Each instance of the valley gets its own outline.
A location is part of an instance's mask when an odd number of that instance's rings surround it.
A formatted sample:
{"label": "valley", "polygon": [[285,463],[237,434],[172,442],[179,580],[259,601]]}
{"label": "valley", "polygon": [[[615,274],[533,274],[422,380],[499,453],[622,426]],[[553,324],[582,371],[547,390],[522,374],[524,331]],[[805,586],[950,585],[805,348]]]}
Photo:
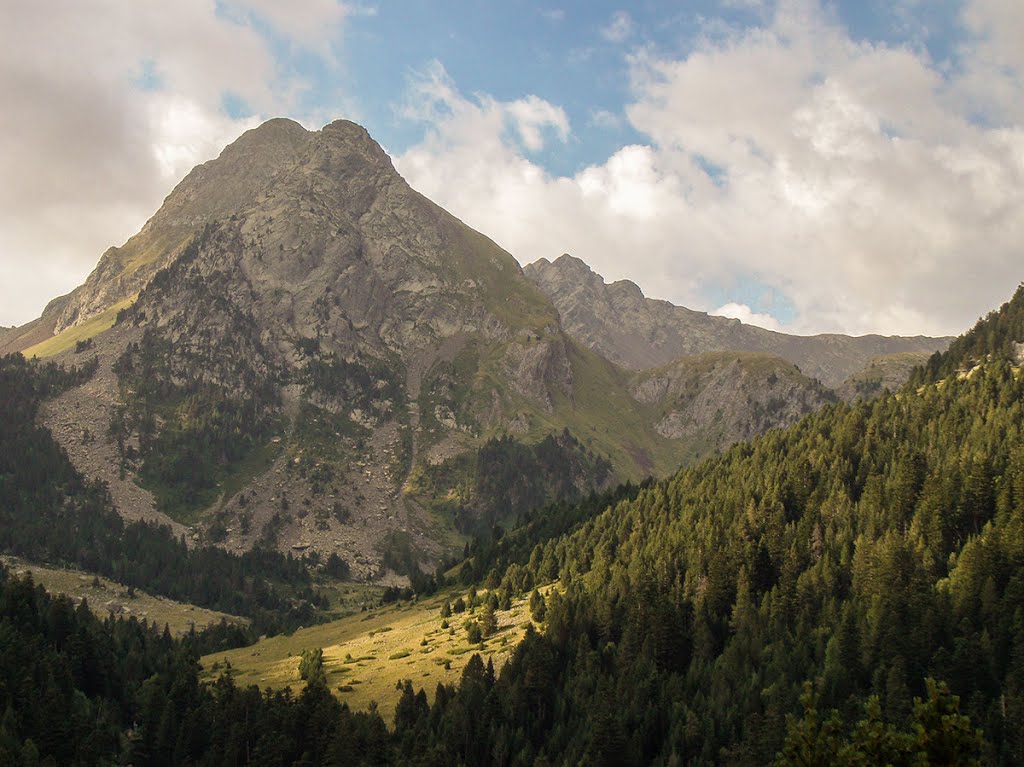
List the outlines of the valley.
{"label": "valley", "polygon": [[223,0],[163,4],[10,1],[0,30],[0,767],[1017,767],[1024,764],[1024,9],[1021,1],[726,0],[696,3],[467,3]]}
{"label": "valley", "polygon": [[[32,750],[21,733],[36,733],[48,754],[67,754],[68,745],[44,731],[47,704],[71,690],[88,702],[65,717],[100,753],[129,755],[140,763],[485,764],[709,764],[870,763],[1012,763],[1020,751],[1019,510],[1022,496],[1020,358],[1024,289],[960,338],[788,336],[646,298],[633,283],[611,283],[571,256],[527,266],[411,189],[363,128],[343,120],[316,131],[276,119],[250,131],[184,179],[137,236],[106,252],[85,285],[52,303],[38,321],[0,334],[3,432],[0,459],[0,544],[13,555],[0,583],[0,631],[18,639],[0,648],[17,686],[50,665],[62,675],[23,695],[23,720],[0,725],[0,748],[23,759]],[[84,597],[97,614],[73,608]],[[31,661],[20,647],[43,648]]]}

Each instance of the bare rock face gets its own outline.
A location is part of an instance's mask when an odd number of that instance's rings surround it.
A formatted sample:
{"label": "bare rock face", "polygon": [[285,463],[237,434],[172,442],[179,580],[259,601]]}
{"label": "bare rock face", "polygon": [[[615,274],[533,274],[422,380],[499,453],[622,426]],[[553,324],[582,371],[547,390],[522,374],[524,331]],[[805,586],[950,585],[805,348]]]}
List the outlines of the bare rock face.
{"label": "bare rock face", "polygon": [[174,189],[156,214],[146,223],[141,231],[122,246],[110,248],[103,254],[97,267],[82,286],[75,290],[56,319],[54,333],[82,323],[106,310],[110,306],[137,294],[160,268],[165,267],[176,258],[197,230],[210,221],[228,217],[252,205],[256,195],[272,182],[283,169],[293,165],[308,133],[296,122],[277,118],[245,134],[226,148],[218,159],[197,166]]}
{"label": "bare rock face", "polygon": [[559,395],[571,398],[573,377],[572,369],[568,358],[564,341],[559,339],[539,341],[532,343],[512,343],[506,348],[505,363],[511,388],[521,395],[542,403],[546,412],[553,412],[554,398]]}
{"label": "bare rock face", "polygon": [[631,391],[636,400],[656,408],[655,430],[668,439],[703,440],[717,449],[755,436],[769,429],[783,427],[835,400],[834,396],[819,383],[804,376],[794,366],[779,358],[761,354],[717,352],[676,360],[668,366],[636,374]]}
{"label": "bare rock face", "polygon": [[798,366],[805,375],[816,378],[829,387],[836,387],[878,355],[902,352],[931,352],[946,349],[952,338],[862,336],[858,337],[830,334],[803,337],[778,333],[743,324],[738,320],[712,316],[663,301],[646,298],[637,285],[626,280],[608,284],[580,259],[565,254],[553,262],[541,259],[525,267],[524,272],[551,300],[558,309],[567,332],[589,348],[624,367],[637,370],[663,365],[679,357],[724,350],[774,354]]}

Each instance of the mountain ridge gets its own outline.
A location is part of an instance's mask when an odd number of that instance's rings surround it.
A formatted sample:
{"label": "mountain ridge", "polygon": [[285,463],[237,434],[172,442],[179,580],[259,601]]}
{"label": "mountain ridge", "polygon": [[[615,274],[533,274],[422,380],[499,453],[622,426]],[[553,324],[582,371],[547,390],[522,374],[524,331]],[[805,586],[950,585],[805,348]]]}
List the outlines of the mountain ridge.
{"label": "mountain ridge", "polygon": [[661,366],[681,357],[721,350],[773,353],[798,366],[802,372],[832,388],[863,368],[872,358],[881,354],[914,351],[934,352],[948,345],[952,338],[944,338],[827,334],[795,336],[748,325],[731,318],[717,317],[657,299],[647,298],[636,284],[626,279],[608,283],[582,260],[567,253],[552,262],[542,258],[524,267],[524,272],[556,305],[570,334],[617,364],[636,370]]}
{"label": "mountain ridge", "polygon": [[[343,119],[311,132],[290,120],[272,120],[248,132],[183,178],[136,236],[105,252],[84,285],[51,303],[40,319],[0,339],[62,359],[95,354],[100,368],[89,384],[68,390],[44,408],[45,420],[82,472],[106,480],[124,516],[162,519],[196,543],[213,542],[239,552],[254,547],[344,554],[357,577],[396,582],[387,562],[436,564],[480,525],[510,524],[522,510],[501,500],[509,494],[481,473],[490,441],[510,436],[518,443],[547,447],[533,451],[509,447],[528,482],[515,496],[534,499],[545,487],[581,494],[616,481],[663,474],[757,432],[787,424],[831,400],[832,395],[783,359],[735,351],[677,360],[643,373],[623,369],[568,331],[558,307],[506,251],[411,188],[365,129]],[[568,472],[563,482],[550,481],[553,468]]]}
{"label": "mountain ridge", "polygon": [[[124,516],[162,519],[197,542],[213,541],[239,551],[254,546],[343,553],[359,578],[388,579],[381,562],[409,559],[386,548],[414,549],[432,561],[456,546],[459,509],[441,510],[415,494],[414,467],[444,463],[481,449],[489,437],[508,433],[531,443],[570,427],[581,440],[558,442],[554,460],[574,472],[587,471],[590,463],[563,451],[614,453],[618,477],[669,471],[683,450],[646,427],[646,409],[627,394],[625,375],[563,334],[555,308],[523,275],[512,256],[410,188],[363,128],[341,120],[312,133],[289,121],[273,121],[245,134],[218,157],[190,172],[135,238],[106,252],[85,285],[52,305],[43,323],[66,328],[52,339],[74,337],[126,303],[95,336],[53,349],[61,360],[85,352],[101,361],[95,379],[47,404],[44,418],[82,472],[107,480]],[[573,474],[568,485],[581,489],[607,480]],[[467,478],[453,474],[438,494],[450,494]],[[602,412],[620,419],[609,434]]]}

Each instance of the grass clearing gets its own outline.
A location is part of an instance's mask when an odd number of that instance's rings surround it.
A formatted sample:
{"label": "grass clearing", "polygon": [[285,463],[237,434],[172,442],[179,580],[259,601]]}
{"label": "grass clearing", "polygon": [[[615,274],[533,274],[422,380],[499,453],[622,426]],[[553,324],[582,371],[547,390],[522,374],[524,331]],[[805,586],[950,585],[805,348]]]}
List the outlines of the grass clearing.
{"label": "grass clearing", "polygon": [[114,325],[118,312],[133,303],[136,297],[134,295],[115,304],[100,314],[79,325],[68,328],[58,334],[24,350],[21,354],[28,359],[35,357],[42,358],[53,356],[74,346],[79,341],[83,341],[94,337],[107,330]]}
{"label": "grass clearing", "polygon": [[470,645],[461,625],[454,633],[441,629],[441,608],[445,600],[454,601],[462,592],[449,591],[417,602],[390,605],[329,623],[298,630],[291,635],[267,638],[252,646],[206,656],[201,660],[205,678],[211,680],[228,669],[237,684],[300,691],[303,686],[297,671],[302,650],[323,648],[325,669],[329,688],[355,710],[365,709],[375,700],[386,722],[390,722],[400,692],[395,687],[401,680],[412,679],[415,688],[423,687],[429,697],[433,696],[437,683],[456,684],[461,677],[462,669],[476,651],[499,668],[506,662],[523,636],[529,621],[528,598],[516,599],[509,610],[497,611],[498,631],[482,644]]}

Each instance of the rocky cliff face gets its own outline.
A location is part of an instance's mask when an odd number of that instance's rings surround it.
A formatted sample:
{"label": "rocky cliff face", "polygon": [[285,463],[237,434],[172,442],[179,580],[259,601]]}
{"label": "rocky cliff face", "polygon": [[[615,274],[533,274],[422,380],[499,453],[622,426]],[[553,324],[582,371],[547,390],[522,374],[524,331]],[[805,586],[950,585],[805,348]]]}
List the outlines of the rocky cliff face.
{"label": "rocky cliff face", "polygon": [[661,436],[676,440],[688,440],[717,449],[751,438],[769,429],[787,425],[835,400],[835,395],[817,382],[802,375],[796,367],[778,357],[748,353],[712,352],[677,360],[667,366],[638,373],[630,390],[638,400],[655,407],[657,413],[653,426]]}
{"label": "rocky cliff face", "polygon": [[878,355],[902,352],[933,352],[947,347],[952,338],[860,336],[854,337],[832,334],[803,337],[774,332],[645,297],[638,286],[628,280],[607,284],[580,259],[564,255],[553,262],[542,259],[525,267],[524,272],[551,300],[558,309],[567,332],[582,343],[620,365],[636,370],[663,365],[679,357],[713,351],[725,350],[774,354],[798,366],[805,375],[819,380],[827,386],[836,387]]}

